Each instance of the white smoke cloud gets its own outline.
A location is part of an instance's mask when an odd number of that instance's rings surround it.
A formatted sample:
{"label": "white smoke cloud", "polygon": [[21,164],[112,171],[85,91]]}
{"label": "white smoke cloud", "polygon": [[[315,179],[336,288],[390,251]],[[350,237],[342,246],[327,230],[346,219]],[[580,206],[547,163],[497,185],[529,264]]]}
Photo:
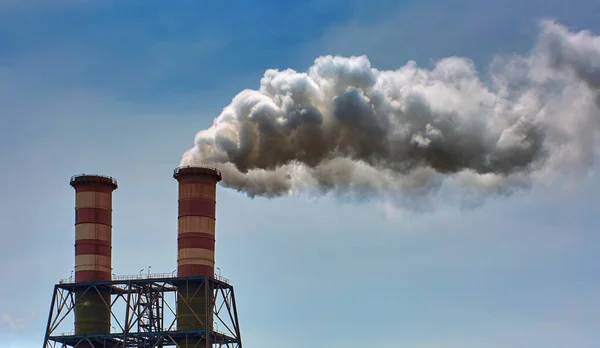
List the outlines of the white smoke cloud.
{"label": "white smoke cloud", "polygon": [[528,55],[497,58],[491,63],[488,76],[483,79],[468,58],[451,57],[440,60],[430,69],[422,68],[412,61],[394,71],[376,70],[366,56],[352,57],[325,56],[317,58],[307,72],[266,70],[258,90],[245,90],[238,94],[214,121],[213,126],[196,134],[195,146],[183,154],[181,165],[205,165],[219,168],[223,174],[223,185],[256,196],[272,197],[305,192],[316,194],[333,194],[359,199],[377,197],[401,206],[416,209],[435,209],[434,199],[441,191],[462,197],[467,205],[480,202],[488,195],[508,195],[516,190],[529,188],[537,183],[548,184],[560,177],[580,174],[588,170],[598,156],[598,139],[600,127],[600,38],[587,31],[575,33],[552,21],[543,21],[539,41]]}

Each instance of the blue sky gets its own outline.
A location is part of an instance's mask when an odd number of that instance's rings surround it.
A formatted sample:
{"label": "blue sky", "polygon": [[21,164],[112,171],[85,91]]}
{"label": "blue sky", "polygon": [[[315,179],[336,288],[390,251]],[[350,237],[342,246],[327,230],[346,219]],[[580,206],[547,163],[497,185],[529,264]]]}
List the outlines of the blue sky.
{"label": "blue sky", "polygon": [[[368,55],[375,68],[394,69],[412,59],[425,66],[442,57],[456,55],[471,57],[482,71],[496,54],[526,53],[535,41],[539,19],[550,17],[574,30],[588,29],[600,34],[600,3],[591,0],[473,1],[259,1],[198,2],[65,0],[0,1],[0,197],[2,286],[0,290],[0,342],[7,348],[40,347],[54,283],[69,276],[74,262],[73,193],[67,182],[72,174],[96,172],[117,177],[120,187],[114,194],[113,265],[117,274],[134,274],[151,265],[153,272],[171,272],[176,266],[176,183],[170,176],[199,129],[206,128],[236,93],[245,88],[257,88],[263,72],[269,68],[305,70],[321,54]],[[588,348],[600,346],[600,280],[597,273],[599,236],[596,216],[600,183],[592,175],[567,188],[544,187],[489,201],[482,207],[467,211],[446,207],[432,214],[401,215],[374,202],[344,202],[328,197],[253,198],[220,187],[218,192],[217,263],[235,286],[244,343],[248,347],[391,347],[437,348],[556,347]]]}

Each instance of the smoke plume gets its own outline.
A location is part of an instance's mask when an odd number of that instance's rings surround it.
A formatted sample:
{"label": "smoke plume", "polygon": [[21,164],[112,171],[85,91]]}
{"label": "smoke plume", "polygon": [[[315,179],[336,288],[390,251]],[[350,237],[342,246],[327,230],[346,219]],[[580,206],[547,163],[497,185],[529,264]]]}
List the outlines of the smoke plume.
{"label": "smoke plume", "polygon": [[496,57],[484,78],[468,58],[451,57],[440,60],[430,69],[419,67],[412,61],[396,70],[376,70],[365,56],[352,57],[326,56],[317,58],[307,72],[266,70],[259,89],[241,91],[215,120],[211,127],[196,134],[194,147],[184,154],[181,164],[214,166],[223,172],[223,185],[256,196],[272,197],[300,192],[330,193],[357,198],[382,197],[406,206],[419,206],[441,191],[477,200],[493,194],[505,194],[562,176],[582,173],[590,168],[597,156],[600,119],[600,38],[587,31],[573,32],[550,20],[540,24],[540,38],[528,55]]}

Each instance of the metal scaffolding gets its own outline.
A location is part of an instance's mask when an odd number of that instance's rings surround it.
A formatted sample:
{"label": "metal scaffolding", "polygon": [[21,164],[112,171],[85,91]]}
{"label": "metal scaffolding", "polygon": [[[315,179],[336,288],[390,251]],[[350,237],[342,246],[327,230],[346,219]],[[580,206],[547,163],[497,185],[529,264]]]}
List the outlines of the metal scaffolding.
{"label": "metal scaffolding", "polygon": [[[146,278],[125,277],[109,281],[82,283],[63,281],[55,285],[46,330],[44,348],[80,347],[109,348],[148,347],[166,347],[171,346],[180,347],[177,342],[188,340],[194,342],[202,342],[203,347],[242,347],[240,331],[233,287],[222,277],[174,277],[167,275],[156,277],[150,276]],[[105,334],[77,334],[73,331],[60,333],[66,327],[73,328],[74,311],[79,297],[75,296],[75,292],[84,294],[88,292],[104,293],[110,290],[111,301],[103,304],[110,309],[113,331]],[[189,307],[197,321],[199,329],[189,330],[177,330],[176,302]],[[192,301],[196,295],[204,299],[206,305],[213,309],[213,320],[199,317],[186,302]],[[212,291],[212,297],[204,294],[194,294],[183,296],[176,289],[193,283],[202,291]],[[210,323],[222,330],[220,331],[211,326],[207,328],[204,323]]]}

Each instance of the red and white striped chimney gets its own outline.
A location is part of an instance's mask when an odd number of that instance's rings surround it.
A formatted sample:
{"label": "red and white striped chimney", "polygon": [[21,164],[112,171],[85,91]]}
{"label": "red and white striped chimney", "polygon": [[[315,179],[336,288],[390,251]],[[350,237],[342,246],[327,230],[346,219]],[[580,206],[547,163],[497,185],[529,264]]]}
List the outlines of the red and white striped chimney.
{"label": "red and white striped chimney", "polygon": [[112,193],[117,187],[117,183],[114,178],[96,175],[79,175],[71,178],[70,185],[76,190],[75,217],[75,282],[81,282],[110,280],[112,263],[111,259],[112,241]]}
{"label": "red and white striped chimney", "polygon": [[216,213],[216,185],[221,179],[221,173],[216,169],[201,167],[181,167],[174,170],[174,177],[179,183],[178,234],[178,277],[199,276],[214,277],[215,259],[215,235]]}

